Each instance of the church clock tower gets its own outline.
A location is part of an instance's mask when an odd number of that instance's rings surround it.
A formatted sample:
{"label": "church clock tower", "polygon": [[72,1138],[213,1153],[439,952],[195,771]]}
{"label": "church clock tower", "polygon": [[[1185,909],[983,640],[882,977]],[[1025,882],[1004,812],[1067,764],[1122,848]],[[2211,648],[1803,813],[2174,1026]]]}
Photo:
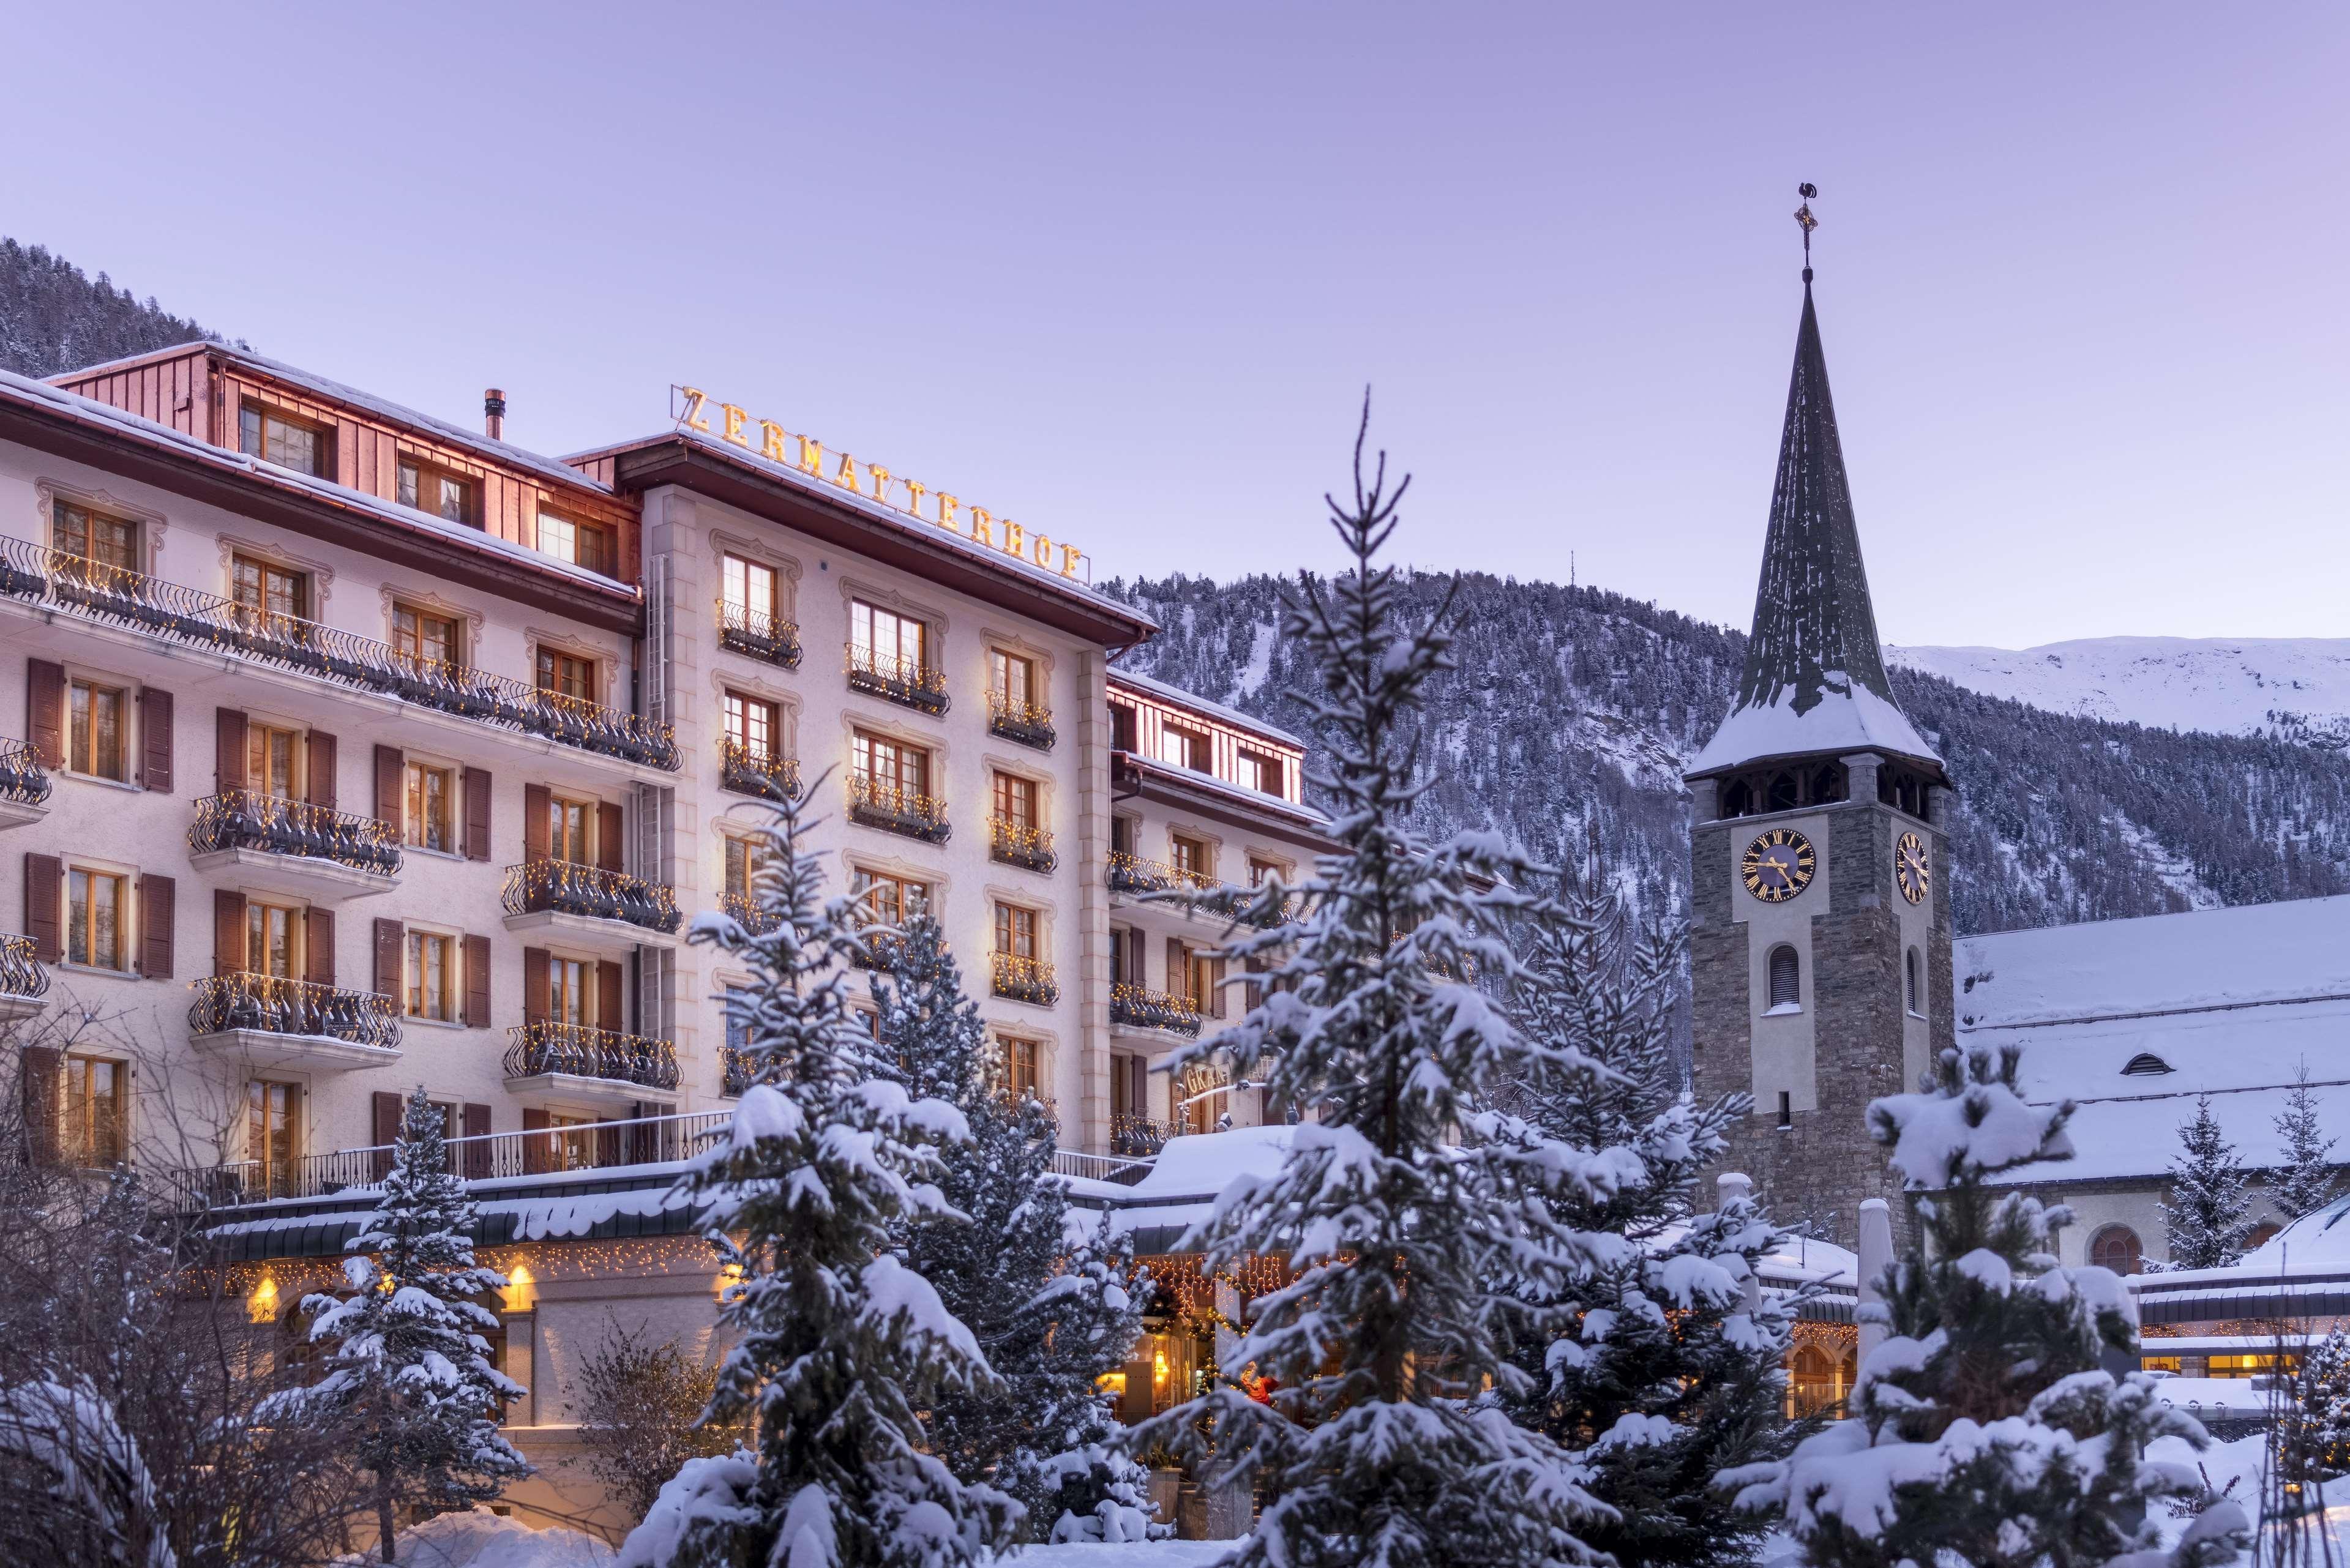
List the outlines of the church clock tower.
{"label": "church clock tower", "polygon": [[1722,1167],[1750,1174],[1773,1219],[1851,1246],[1862,1199],[1899,1194],[1865,1121],[1871,1099],[1908,1089],[1953,1035],[1952,959],[1947,855],[1950,790],[1942,762],[1896,703],[1884,667],[1832,404],[1807,265],[1802,316],[1751,639],[1736,701],[1684,776],[1691,790],[1693,1071],[1698,1099],[1750,1092],[1753,1110],[1733,1131]]}

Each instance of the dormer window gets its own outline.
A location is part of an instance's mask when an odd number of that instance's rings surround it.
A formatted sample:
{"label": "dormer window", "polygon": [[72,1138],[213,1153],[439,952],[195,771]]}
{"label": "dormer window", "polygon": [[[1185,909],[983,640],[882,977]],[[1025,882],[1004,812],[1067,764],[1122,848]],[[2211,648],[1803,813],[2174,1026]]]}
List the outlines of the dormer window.
{"label": "dormer window", "polygon": [[543,511],[538,517],[537,546],[540,552],[608,576],[612,573],[614,555],[609,529]]}
{"label": "dormer window", "polygon": [[2122,1069],[2123,1075],[2138,1076],[2165,1075],[2174,1071],[2170,1064],[2158,1056],[2149,1053],[2141,1053],[2132,1057]]}
{"label": "dormer window", "polygon": [[427,465],[416,458],[402,457],[398,466],[396,499],[400,505],[425,512],[460,524],[475,525],[478,513],[474,504],[474,488],[471,482]]}
{"label": "dormer window", "polygon": [[328,431],[256,402],[247,401],[240,409],[239,450],[244,454],[315,477],[334,477],[333,438]]}
{"label": "dormer window", "polygon": [[1239,783],[1244,786],[1277,798],[1284,794],[1284,766],[1280,758],[1269,754],[1243,749],[1238,753]]}

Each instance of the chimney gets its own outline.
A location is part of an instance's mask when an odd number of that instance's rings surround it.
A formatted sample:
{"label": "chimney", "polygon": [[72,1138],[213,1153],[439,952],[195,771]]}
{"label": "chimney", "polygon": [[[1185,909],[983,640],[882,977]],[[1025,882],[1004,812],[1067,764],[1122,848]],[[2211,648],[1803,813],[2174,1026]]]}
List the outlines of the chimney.
{"label": "chimney", "polygon": [[495,441],[503,441],[503,426],[506,405],[503,390],[495,388],[486,389],[484,395],[484,426],[487,438]]}

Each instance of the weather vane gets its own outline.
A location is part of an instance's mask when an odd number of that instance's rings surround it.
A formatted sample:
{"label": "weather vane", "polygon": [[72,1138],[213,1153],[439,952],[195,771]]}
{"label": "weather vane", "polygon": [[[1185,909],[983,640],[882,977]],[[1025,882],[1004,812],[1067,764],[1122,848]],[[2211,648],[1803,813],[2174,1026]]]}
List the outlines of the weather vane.
{"label": "weather vane", "polygon": [[1798,188],[1803,202],[1793,215],[1802,230],[1804,253],[1804,280],[1808,284],[1812,279],[1810,247],[1812,232],[1819,225],[1808,204],[1818,193],[1816,186],[1809,182],[1803,182]]}

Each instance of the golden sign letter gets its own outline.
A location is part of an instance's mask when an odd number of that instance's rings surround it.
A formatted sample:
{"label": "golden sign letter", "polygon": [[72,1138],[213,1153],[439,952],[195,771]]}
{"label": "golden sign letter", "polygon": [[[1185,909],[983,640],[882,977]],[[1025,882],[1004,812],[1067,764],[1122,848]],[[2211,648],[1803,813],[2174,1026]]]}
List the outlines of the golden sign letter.
{"label": "golden sign letter", "polygon": [[723,439],[732,443],[747,447],[748,443],[743,433],[746,417],[745,410],[730,403],[723,403]]}
{"label": "golden sign letter", "polygon": [[843,452],[835,477],[835,483],[857,493],[862,493],[857,476],[855,462],[849,455]]}
{"label": "golden sign letter", "polygon": [[1081,551],[1066,544],[1062,545],[1063,556],[1062,576],[1075,578],[1077,575],[1077,564],[1083,557]]}
{"label": "golden sign letter", "polygon": [[993,515],[986,509],[975,506],[968,507],[971,516],[971,535],[975,541],[990,545],[993,544]]}
{"label": "golden sign letter", "polygon": [[797,466],[804,472],[821,477],[821,465],[823,458],[822,442],[803,434],[799,439],[800,446],[800,457]]}
{"label": "golden sign letter", "polygon": [[872,483],[872,497],[878,501],[886,502],[890,477],[890,472],[883,466],[868,462],[867,468]]}
{"label": "golden sign letter", "polygon": [[1035,536],[1033,557],[1035,563],[1042,566],[1049,566],[1052,548],[1052,543],[1048,536],[1040,534]]}
{"label": "golden sign letter", "polygon": [[957,498],[951,493],[941,492],[938,495],[939,514],[936,520],[940,526],[951,530],[956,526],[954,516],[958,504]]}
{"label": "golden sign letter", "polygon": [[762,420],[760,423],[763,431],[762,456],[779,464],[785,464],[789,462],[783,444],[789,435],[783,428],[770,421]]}
{"label": "golden sign letter", "polygon": [[1021,525],[1009,518],[1003,521],[1003,535],[1002,547],[1005,552],[1016,556],[1024,556],[1024,531]]}
{"label": "golden sign letter", "polygon": [[684,400],[685,407],[679,421],[682,426],[706,432],[710,430],[705,412],[706,394],[692,387],[680,387],[679,390]]}
{"label": "golden sign letter", "polygon": [[903,481],[909,492],[909,499],[906,509],[913,517],[920,518],[922,497],[929,492],[927,487],[910,480]]}

